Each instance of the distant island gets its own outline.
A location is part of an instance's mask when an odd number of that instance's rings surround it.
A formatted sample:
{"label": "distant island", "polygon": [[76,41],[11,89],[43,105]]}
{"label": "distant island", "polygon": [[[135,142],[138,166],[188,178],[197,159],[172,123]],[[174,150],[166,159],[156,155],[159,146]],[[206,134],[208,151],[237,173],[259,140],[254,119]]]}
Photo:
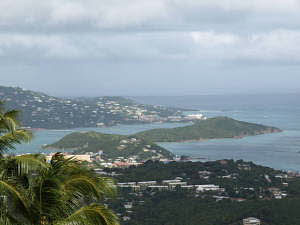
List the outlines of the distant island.
{"label": "distant island", "polygon": [[170,159],[174,156],[172,153],[156,144],[154,142],[170,142],[193,141],[198,141],[211,139],[230,138],[241,138],[246,136],[250,136],[278,132],[282,132],[279,128],[267,126],[235,120],[227,117],[217,117],[196,122],[192,125],[183,127],[171,128],[154,129],[126,136],[127,135],[106,134],[95,132],[77,132],[67,135],[57,142],[43,147],[46,149],[59,149],[72,150],[76,154],[91,152],[93,153],[102,152],[106,158],[114,159],[118,157],[123,157],[127,159],[131,157],[138,160],[155,159],[165,158],[166,159]]}
{"label": "distant island", "polygon": [[247,136],[251,136],[263,134],[281,132],[279,128],[257,124],[240,121],[227,117],[216,117],[196,122],[192,125],[182,127],[170,128],[162,128],[149,130],[138,133],[133,135],[140,138],[144,138],[153,142],[173,142],[196,141],[200,141],[212,139],[235,138],[241,138]]}
{"label": "distant island", "polygon": [[171,159],[175,156],[171,152],[150,141],[146,140],[142,138],[137,138],[123,135],[109,134],[105,134],[97,132],[92,131],[88,132],[75,132],[67,135],[57,142],[52,144],[43,146],[44,149],[49,149],[72,150],[76,154],[88,153],[89,152],[94,153],[98,153],[102,158],[109,159],[114,159],[122,157],[127,159],[132,157],[133,161],[134,160],[140,161],[150,159],[157,159],[162,158]]}

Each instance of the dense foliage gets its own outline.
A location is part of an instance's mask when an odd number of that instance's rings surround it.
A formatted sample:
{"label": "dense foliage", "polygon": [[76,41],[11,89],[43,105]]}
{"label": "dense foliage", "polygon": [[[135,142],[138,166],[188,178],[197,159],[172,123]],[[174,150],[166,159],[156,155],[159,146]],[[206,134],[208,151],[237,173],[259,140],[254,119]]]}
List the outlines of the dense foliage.
{"label": "dense foliage", "polygon": [[300,198],[277,200],[253,200],[239,203],[225,200],[218,202],[210,198],[200,198],[191,197],[179,192],[161,192],[145,199],[145,204],[136,207],[131,221],[123,224],[138,225],[210,225],[214,224],[231,225],[235,225],[242,224],[242,219],[249,217],[256,217],[261,219],[264,225],[300,225],[300,213],[299,215],[300,202]]}
{"label": "dense foliage", "polygon": [[[159,182],[163,180],[174,179],[180,177],[189,184],[216,184],[225,188],[232,195],[238,197],[244,197],[243,193],[235,194],[235,190],[238,188],[245,188],[249,187],[254,188],[253,194],[261,188],[264,188],[277,186],[281,187],[280,179],[274,177],[281,172],[270,168],[257,165],[251,162],[245,162],[241,160],[236,161],[232,160],[220,160],[222,161],[204,162],[174,162],[166,163],[149,161],[142,165],[136,167],[132,166],[128,168],[120,169],[116,168],[110,169],[106,169],[108,172],[113,171],[121,175],[116,178],[120,182],[125,182],[153,180]],[[210,173],[209,179],[204,179],[199,173],[199,171],[206,171]],[[252,170],[244,170],[238,165],[246,165]],[[267,181],[264,175],[267,174],[271,182]],[[221,178],[224,176],[230,175],[234,176],[230,178]],[[256,193],[257,198],[258,193]]]}
{"label": "dense foliage", "polygon": [[20,112],[16,110],[12,110],[6,111],[4,107],[2,106],[4,105],[0,100],[0,154],[2,154],[6,151],[14,148],[14,144],[18,144],[22,142],[26,142],[30,140],[32,137],[32,133],[27,130],[20,128],[20,123],[18,119]]}
{"label": "dense foliage", "polygon": [[225,117],[216,117],[194,123],[193,125],[183,127],[169,128],[163,128],[150,130],[141,132],[136,134],[137,137],[141,137],[145,138],[154,142],[176,142],[180,141],[201,140],[211,139],[226,138],[236,138],[261,134],[268,133],[277,132],[281,131],[278,128],[240,121],[235,120],[231,118]]}
{"label": "dense foliage", "polygon": [[113,225],[117,225],[118,221],[114,213],[101,203],[105,197],[110,197],[114,195],[115,189],[111,180],[106,178],[100,177],[92,170],[78,162],[72,159],[66,159],[60,154],[55,154],[48,164],[42,155],[28,155],[4,158],[0,162],[0,193],[1,197],[0,202],[0,224],[29,225]]}

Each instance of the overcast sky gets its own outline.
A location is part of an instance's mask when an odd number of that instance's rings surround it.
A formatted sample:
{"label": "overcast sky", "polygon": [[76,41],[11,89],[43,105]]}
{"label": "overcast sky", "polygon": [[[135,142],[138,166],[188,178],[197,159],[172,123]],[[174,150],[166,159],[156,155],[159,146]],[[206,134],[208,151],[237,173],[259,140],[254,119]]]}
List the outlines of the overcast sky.
{"label": "overcast sky", "polygon": [[105,95],[190,95],[212,93],[300,92],[300,0],[46,0],[0,0],[0,85],[19,86],[29,89],[37,90],[60,96]]}

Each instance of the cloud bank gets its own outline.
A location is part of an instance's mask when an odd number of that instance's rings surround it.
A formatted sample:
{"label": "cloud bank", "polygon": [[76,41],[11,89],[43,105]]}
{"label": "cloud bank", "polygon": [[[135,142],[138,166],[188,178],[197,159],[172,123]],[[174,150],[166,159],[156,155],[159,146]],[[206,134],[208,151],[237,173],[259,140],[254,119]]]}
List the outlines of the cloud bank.
{"label": "cloud bank", "polygon": [[[93,64],[89,73],[97,72],[97,65],[105,63],[118,65],[123,63],[131,65],[130,74],[138,67],[141,69],[135,75],[142,73],[143,69],[148,70],[150,64],[161,63],[162,71],[171,71],[170,65],[194,64],[194,71],[198,70],[197,63],[204,65],[219,65],[232,68],[250,65],[293,66],[298,65],[300,61],[300,0],[172,0],[50,0],[46,1],[34,0],[0,0],[0,66],[7,68],[13,68],[17,65],[31,66],[39,64],[39,71],[43,71],[42,64],[62,64],[66,63],[83,64]],[[110,74],[114,74],[114,69],[109,68],[106,72]],[[203,66],[202,70],[209,74],[209,68]],[[60,74],[59,65],[54,72]]]}

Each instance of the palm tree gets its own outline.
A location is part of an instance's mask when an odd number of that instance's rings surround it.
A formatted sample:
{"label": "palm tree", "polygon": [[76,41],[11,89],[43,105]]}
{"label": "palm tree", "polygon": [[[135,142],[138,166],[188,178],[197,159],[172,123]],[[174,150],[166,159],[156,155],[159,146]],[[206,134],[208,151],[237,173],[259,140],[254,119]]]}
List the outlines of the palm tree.
{"label": "palm tree", "polygon": [[6,158],[1,160],[0,165],[0,201],[1,207],[0,220],[0,224],[31,225],[115,225],[119,224],[117,218],[114,213],[101,203],[104,198],[115,196],[115,186],[112,180],[108,178],[99,177],[95,172],[74,159],[65,159],[62,154],[56,153],[48,164],[42,155],[28,155]]}
{"label": "palm tree", "polygon": [[0,224],[3,225],[118,225],[118,219],[114,213],[102,204],[104,198],[115,196],[115,186],[111,179],[97,176],[95,172],[73,158],[67,159],[60,153],[55,154],[52,158],[50,162],[47,162],[45,156],[37,154],[33,155],[11,156],[3,157],[2,154],[9,149],[13,149],[15,144],[30,140],[32,136],[30,132],[20,128],[20,124],[18,120],[19,111],[15,110],[7,111],[3,108],[3,103],[0,102]]}
{"label": "palm tree", "polygon": [[32,136],[31,132],[28,131],[20,128],[20,123],[18,119],[20,112],[16,110],[12,110],[6,111],[4,108],[4,103],[0,101],[0,157],[6,151],[10,149],[14,149],[14,145],[23,142],[27,142],[31,140]]}

